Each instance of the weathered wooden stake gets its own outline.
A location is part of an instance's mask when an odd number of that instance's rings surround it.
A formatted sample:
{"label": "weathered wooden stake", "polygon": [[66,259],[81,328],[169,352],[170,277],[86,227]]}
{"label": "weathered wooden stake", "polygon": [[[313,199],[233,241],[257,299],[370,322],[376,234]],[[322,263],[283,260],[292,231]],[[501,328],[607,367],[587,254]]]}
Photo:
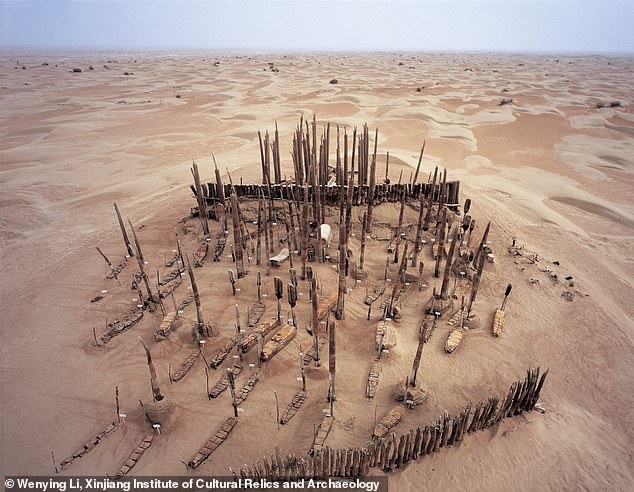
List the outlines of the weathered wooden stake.
{"label": "weathered wooden stake", "polygon": [[310,288],[311,292],[312,310],[311,322],[312,328],[312,334],[314,338],[314,349],[315,355],[314,359],[316,368],[320,366],[319,357],[319,330],[318,307],[317,285],[315,276],[313,276],[311,280]]}
{"label": "weathered wooden stake", "polygon": [[283,283],[280,277],[275,276],[274,281],[275,295],[277,299],[277,319],[281,324],[281,300],[283,296]]}
{"label": "weathered wooden stake", "polygon": [[276,419],[278,431],[280,428],[280,420],[279,401],[276,389],[275,391],[274,389],[273,392],[275,396],[276,406]]}
{"label": "weathered wooden stake", "polygon": [[413,388],[416,384],[417,373],[419,369],[422,355],[425,342],[424,335],[422,329],[419,334],[418,341],[418,345],[411,372],[409,379],[409,383]]}
{"label": "weathered wooden stake", "polygon": [[257,291],[258,299],[258,303],[261,304],[261,273],[262,272],[258,271],[256,277]]}
{"label": "weathered wooden stake", "polygon": [[360,250],[359,269],[363,272],[364,264],[364,260],[366,245],[366,239],[367,237],[365,232],[367,224],[367,210],[363,215],[362,228],[361,243]]}
{"label": "weathered wooden stake", "polygon": [[425,140],[424,140],[422,145],[418,162],[414,176],[412,181],[412,185],[415,185],[418,177],[420,168],[422,162],[425,146]]}
{"label": "weathered wooden stake", "polygon": [[114,202],[114,206],[118,220],[121,230],[123,238],[126,248],[129,257],[133,257],[134,255],[133,249],[128,237],[124,224],[123,220],[116,202]]}
{"label": "weathered wooden stake", "polygon": [[150,373],[151,385],[153,396],[154,401],[161,401],[164,397],[161,393],[158,383],[156,371],[154,367],[151,355],[149,350],[141,338],[142,337],[138,337],[140,342],[145,350],[147,358],[147,362]]}
{"label": "weathered wooden stake", "polygon": [[446,301],[448,298],[449,276],[453,260],[454,254],[458,240],[458,233],[460,228],[458,223],[454,223],[452,228],[453,230],[451,234],[451,243],[448,255],[446,260],[443,278],[441,289],[441,298]]}
{"label": "weathered wooden stake", "polygon": [[118,423],[121,423],[120,409],[119,398],[119,393],[118,386],[115,386],[115,393],[116,407],[116,411],[117,419]]}
{"label": "weathered wooden stake", "polygon": [[228,272],[230,284],[231,284],[232,294],[234,297],[236,294],[236,282],[234,274],[232,270],[230,269],[229,268]]}
{"label": "weathered wooden stake", "polygon": [[205,326],[203,313],[201,305],[199,293],[193,271],[188,257],[187,262],[187,268],[196,307],[197,313],[197,321],[196,338],[198,342]]}
{"label": "weathered wooden stake", "polygon": [[334,402],[336,398],[335,393],[335,379],[336,357],[336,346],[335,341],[336,323],[333,319],[329,326],[329,385],[327,398],[329,402]]}
{"label": "weathered wooden stake", "polygon": [[241,235],[238,212],[238,202],[235,190],[232,190],[230,198],[231,199],[233,232],[236,261],[237,279],[243,278],[246,274],[244,266],[242,242]]}
{"label": "weathered wooden stake", "polygon": [[208,236],[209,232],[208,217],[206,205],[206,199],[203,193],[200,177],[197,164],[193,161],[191,170],[194,180],[197,198],[199,209],[199,216],[201,221],[203,234]]}

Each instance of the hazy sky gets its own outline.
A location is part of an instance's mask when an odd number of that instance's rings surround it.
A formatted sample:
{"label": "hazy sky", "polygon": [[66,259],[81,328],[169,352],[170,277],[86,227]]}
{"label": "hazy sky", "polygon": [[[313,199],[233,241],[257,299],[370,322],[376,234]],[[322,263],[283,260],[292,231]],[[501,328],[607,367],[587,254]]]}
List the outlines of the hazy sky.
{"label": "hazy sky", "polygon": [[634,0],[424,0],[394,1],[240,0],[0,0],[0,45],[23,47],[185,48],[303,50],[465,50],[634,52]]}

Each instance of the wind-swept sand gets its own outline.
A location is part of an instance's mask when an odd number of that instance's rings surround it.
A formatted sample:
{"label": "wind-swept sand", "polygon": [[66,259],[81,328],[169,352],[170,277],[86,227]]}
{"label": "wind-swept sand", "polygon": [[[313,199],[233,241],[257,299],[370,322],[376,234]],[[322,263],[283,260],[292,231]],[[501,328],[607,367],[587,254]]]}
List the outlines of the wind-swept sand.
{"label": "wind-swept sand", "polygon": [[[311,55],[192,53],[21,53],[0,56],[0,231],[1,249],[0,473],[45,474],[52,472],[51,449],[60,461],[114,418],[114,386],[118,384],[130,423],[68,469],[68,474],[113,474],[143,434],[138,398],[150,399],[147,369],[136,333],[149,340],[158,318],[149,318],[99,350],[92,346],[92,326],[103,332],[106,317],[125,312],[133,303],[128,281],[135,266],[127,266],[120,286],[104,279],[103,262],[94,248],[97,244],[115,261],[125,254],[111,203],[115,200],[137,228],[151,272],[173,253],[175,225],[195,204],[189,189],[191,159],[199,164],[204,181],[212,181],[212,151],[221,169],[246,182],[259,179],[258,129],[272,131],[277,120],[281,136],[283,171],[291,175],[290,140],[300,114],[347,128],[364,124],[380,128],[378,177],[384,173],[385,151],[390,151],[390,178],[408,180],[426,138],[423,180],[435,165],[447,167],[449,179],[460,179],[462,199],[470,196],[478,240],[487,220],[492,220],[491,239],[497,263],[487,264],[478,304],[487,327],[471,332],[451,357],[442,351],[448,327],[442,324],[426,348],[419,376],[430,390],[430,401],[407,416],[399,429],[429,423],[445,410],[456,411],[468,402],[503,392],[530,365],[551,370],[541,400],[546,411],[506,420],[497,436],[485,430],[389,476],[394,490],[436,489],[517,490],[551,489],[630,490],[634,482],[632,453],[634,274],[634,120],[633,59],[581,56],[423,54]],[[268,365],[232,435],[196,473],[220,475],[263,456],[275,442],[283,452],[305,453],[312,440],[313,426],[325,407],[326,369],[308,373],[309,399],[296,418],[277,432],[273,388],[285,406],[295,391],[296,344],[307,340],[303,325],[308,319],[308,304],[299,300],[300,336]],[[421,300],[411,294],[403,307],[408,317],[399,330],[399,352],[385,366],[376,400],[369,403],[363,396],[373,324],[345,321],[338,325],[342,347],[338,352],[336,422],[327,442],[330,446],[363,445],[370,436],[375,410],[381,416],[392,404],[388,388],[408,372],[414,352]],[[227,394],[209,403],[204,396],[204,370],[198,363],[181,383],[169,385],[166,360],[175,363],[186,356],[187,329],[180,329],[171,340],[151,345],[163,391],[178,405],[171,423],[133,471],[142,475],[188,473],[183,465],[231,411]],[[208,264],[199,271],[204,312],[227,336],[233,329],[233,302],[239,302],[244,312],[254,290],[253,274],[243,281],[242,300],[231,299],[225,273],[211,275]],[[505,254],[513,237],[544,259],[540,264],[574,280],[574,287],[553,283],[545,272]],[[491,338],[487,324],[509,281],[514,287],[507,309],[507,332],[499,339]],[[363,288],[353,289],[347,308],[363,320]],[[370,247],[368,265],[382,271],[384,255],[381,244]],[[397,205],[382,205],[377,220],[394,221]],[[108,291],[98,305],[88,302],[103,289]],[[572,303],[560,297],[565,289],[576,294]],[[195,242],[188,236],[184,244],[191,255]],[[272,296],[272,279],[265,277],[266,290]],[[226,259],[217,273],[231,267]]]}

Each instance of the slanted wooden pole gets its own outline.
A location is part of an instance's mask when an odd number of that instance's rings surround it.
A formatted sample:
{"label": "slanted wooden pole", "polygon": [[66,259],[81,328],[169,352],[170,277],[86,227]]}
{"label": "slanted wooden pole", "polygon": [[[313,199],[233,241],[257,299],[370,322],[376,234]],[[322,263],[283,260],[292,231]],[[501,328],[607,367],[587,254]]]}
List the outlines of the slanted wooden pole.
{"label": "slanted wooden pole", "polygon": [[502,310],[500,311],[504,311],[508,296],[510,295],[512,288],[512,284],[509,283],[507,286],[505,293],[505,295],[500,309]]}
{"label": "slanted wooden pole", "polygon": [[[145,263],[142,251],[134,228],[131,222],[128,221],[133,235],[136,251],[136,255],[137,261],[146,289],[148,293],[150,306],[152,306],[155,301],[150,284],[148,276],[145,269]],[[141,297],[140,302],[144,301]]]}
{"label": "slanted wooden pole", "polygon": [[115,386],[115,395],[116,409],[117,423],[121,423],[120,407],[119,398],[119,393],[118,386]]}
{"label": "slanted wooden pole", "polygon": [[98,246],[97,245],[96,249],[100,254],[103,258],[108,266],[108,267],[112,268],[112,264],[108,258]]}
{"label": "slanted wooden pole", "polygon": [[412,185],[415,185],[418,177],[420,168],[422,162],[425,146],[425,140],[424,140],[422,145],[418,162],[414,176],[412,181]]}
{"label": "slanted wooden pole", "polygon": [[486,244],[491,224],[491,222],[488,222],[487,226],[483,235],[480,243],[478,247],[474,256],[473,262],[474,266],[478,264],[479,258],[481,255]]}
{"label": "slanted wooden pole", "polygon": [[273,390],[274,396],[275,394],[276,408],[276,419],[278,431],[280,428],[280,418],[279,401],[278,397],[277,392],[276,390]]}
{"label": "slanted wooden pole", "polygon": [[197,198],[199,209],[199,214],[202,226],[203,234],[205,235],[209,234],[208,217],[207,213],[206,200],[205,196],[204,196],[199,173],[197,164],[193,161],[191,170],[194,180]]}
{"label": "slanted wooden pole", "polygon": [[420,365],[422,355],[425,342],[424,338],[424,334],[422,329],[419,334],[418,341],[418,345],[411,372],[409,379],[409,383],[413,388],[416,384],[417,375]]}
{"label": "slanted wooden pole", "polygon": [[472,308],[476,298],[484,266],[485,260],[485,255],[480,255],[476,272],[473,282],[469,299],[467,311],[467,317],[469,317],[471,313]]}
{"label": "slanted wooden pole", "polygon": [[161,393],[160,388],[158,384],[157,375],[152,359],[149,349],[140,337],[138,337],[140,342],[145,350],[147,358],[147,362],[150,373],[151,386],[152,390],[153,396],[154,401],[161,401],[164,397]]}
{"label": "slanted wooden pole", "polygon": [[406,242],[404,246],[403,256],[402,256],[397,279],[394,283],[392,293],[389,304],[389,314],[392,318],[394,315],[394,304],[398,296],[404,277],[407,266],[407,257],[408,243]]}
{"label": "slanted wooden pole", "polygon": [[120,227],[122,234],[125,246],[129,257],[133,257],[134,255],[133,249],[128,237],[124,224],[122,217],[116,202],[114,202],[114,206]]}

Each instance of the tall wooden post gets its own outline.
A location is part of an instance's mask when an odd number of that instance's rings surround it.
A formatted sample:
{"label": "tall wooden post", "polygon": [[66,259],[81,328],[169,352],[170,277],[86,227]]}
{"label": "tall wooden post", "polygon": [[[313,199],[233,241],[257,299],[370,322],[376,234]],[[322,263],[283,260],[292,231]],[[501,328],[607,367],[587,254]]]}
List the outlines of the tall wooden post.
{"label": "tall wooden post", "polygon": [[421,192],[420,202],[420,206],[415,239],[413,256],[412,257],[412,266],[416,266],[418,262],[418,256],[421,250],[422,246],[421,242],[422,240],[423,223],[424,217],[424,212],[425,194]]}
{"label": "tall wooden post", "polygon": [[302,222],[301,226],[302,234],[301,238],[302,246],[301,254],[302,264],[301,276],[302,280],[306,280],[306,269],[308,258],[308,214],[309,210],[308,195],[308,185],[304,185],[304,199],[302,205]]}
{"label": "tall wooden post", "polygon": [[406,193],[405,192],[405,188],[403,188],[402,193],[401,200],[401,204],[396,234],[395,253],[394,259],[394,263],[398,263],[398,249],[400,245],[401,239],[401,233],[404,214]]}
{"label": "tall wooden post", "polygon": [[232,190],[230,198],[231,199],[232,215],[232,219],[234,242],[236,261],[236,267],[238,280],[246,275],[244,265],[243,252],[240,228],[238,212],[238,204],[235,190]]}
{"label": "tall wooden post", "polygon": [[283,296],[283,283],[280,277],[275,276],[274,281],[275,295],[277,299],[277,319],[281,324],[281,300]]}
{"label": "tall wooden post", "polygon": [[128,237],[124,224],[123,220],[116,202],[114,202],[114,206],[120,227],[125,245],[128,253],[128,256],[133,257],[134,255],[133,249]]}
{"label": "tall wooden post", "polygon": [[366,239],[367,237],[365,231],[367,224],[367,210],[363,216],[362,227],[362,231],[360,251],[359,269],[363,272],[364,264],[364,260],[366,245]]}
{"label": "tall wooden post", "polygon": [[454,222],[452,229],[451,239],[451,243],[448,255],[446,260],[442,284],[441,289],[441,297],[444,301],[448,299],[449,275],[453,260],[456,244],[458,241],[458,232],[460,229],[460,224]]}
{"label": "tall wooden post", "polygon": [[428,208],[425,217],[423,225],[423,230],[427,231],[429,228],[432,212],[434,200],[434,196],[436,192],[436,182],[438,171],[438,166],[435,166],[434,173],[432,183],[429,195]]}
{"label": "tall wooden post", "polygon": [[192,169],[191,170],[193,175],[197,197],[198,204],[199,208],[199,214],[202,226],[203,234],[205,235],[209,234],[208,218],[206,204],[206,199],[203,193],[202,187],[201,183],[197,164],[193,161]]}
{"label": "tall wooden post", "polygon": [[230,391],[232,401],[232,405],[234,410],[234,417],[238,418],[238,408],[236,400],[235,389],[235,382],[233,370],[229,367],[227,370],[227,379]]}
{"label": "tall wooden post", "polygon": [[134,228],[131,222],[128,221],[132,232],[135,244],[136,252],[136,256],[139,267],[149,297],[149,301],[152,305],[155,301],[150,284],[148,276],[145,269],[145,263],[142,251]]}
{"label": "tall wooden post", "polygon": [[436,234],[437,253],[434,274],[436,278],[440,278],[440,263],[444,254],[444,231],[446,219],[446,209],[443,209],[441,213],[437,227]]}
{"label": "tall wooden post", "polygon": [[329,328],[329,385],[327,398],[330,403],[336,400],[335,391],[335,378],[336,356],[336,346],[335,341],[336,325],[336,321],[331,321]]}
{"label": "tall wooden post", "polygon": [[473,304],[476,298],[485,262],[485,256],[481,254],[479,259],[476,273],[473,281],[467,309],[467,317],[470,316]]}
{"label": "tall wooden post", "polygon": [[424,139],[420,154],[418,162],[414,176],[412,181],[412,185],[415,185],[418,177],[420,168],[422,162],[425,146],[425,141]]}
{"label": "tall wooden post", "polygon": [[480,243],[476,251],[473,261],[474,266],[478,264],[479,258],[481,255],[483,251],[483,249],[486,244],[488,238],[488,234],[490,229],[491,222],[489,222],[486,228]]}
{"label": "tall wooden post", "polygon": [[257,228],[256,251],[256,265],[261,265],[261,240],[262,218],[262,200],[259,196],[258,203],[258,214],[257,219],[258,223]]}
{"label": "tall wooden post", "polygon": [[203,313],[201,305],[199,293],[193,271],[188,258],[187,260],[187,268],[196,307],[197,315],[197,331],[196,329],[197,338],[198,340],[203,332],[204,325],[204,320]]}
{"label": "tall wooden post", "polygon": [[344,215],[345,205],[345,195],[343,186],[341,186],[340,199],[340,210],[339,233],[339,261],[338,284],[338,297],[335,315],[337,319],[342,319],[344,312],[346,281],[345,282],[346,274],[347,246],[347,239],[348,237],[345,226],[345,219]]}
{"label": "tall wooden post", "polygon": [[312,310],[311,320],[312,334],[314,338],[314,356],[315,366],[318,367],[320,366],[319,357],[319,330],[318,307],[318,300],[316,278],[313,276],[311,280],[310,288],[311,292]]}
{"label": "tall wooden post", "polygon": [[378,135],[378,129],[377,127],[375,134],[374,151],[371,163],[370,172],[370,180],[368,196],[367,218],[366,231],[367,234],[370,234],[372,229],[372,213],[373,209],[374,199],[376,180],[376,158]]}

